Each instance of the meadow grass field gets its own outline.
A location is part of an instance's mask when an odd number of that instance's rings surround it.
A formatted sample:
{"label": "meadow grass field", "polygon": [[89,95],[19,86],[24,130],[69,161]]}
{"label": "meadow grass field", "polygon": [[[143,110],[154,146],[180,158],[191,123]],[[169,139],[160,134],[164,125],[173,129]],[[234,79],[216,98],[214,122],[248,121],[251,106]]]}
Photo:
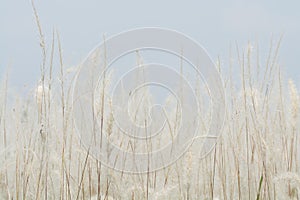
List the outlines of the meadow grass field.
{"label": "meadow grass field", "polygon": [[[51,45],[46,47],[40,23],[36,14],[40,36],[42,56],[40,81],[30,94],[23,96],[11,95],[8,85],[9,76],[3,76],[1,81],[0,102],[0,199],[129,199],[228,199],[299,199],[300,179],[300,136],[300,97],[294,81],[285,76],[278,61],[280,42],[273,42],[268,55],[264,57],[259,54],[258,46],[247,45],[241,49],[236,45],[230,52],[228,61],[217,61],[217,67],[222,78],[226,95],[226,112],[222,133],[218,139],[215,147],[203,160],[189,150],[174,163],[154,172],[132,174],[114,170],[106,166],[94,157],[81,145],[73,119],[73,105],[72,92],[76,71],[71,74],[63,60],[62,47],[58,32],[54,32]],[[105,90],[103,90],[99,107],[95,108],[103,118],[103,128],[108,135],[114,136],[117,126],[109,112],[110,108],[109,100],[104,98]],[[178,114],[175,107],[168,119],[170,132],[176,126]],[[206,131],[209,125],[210,115],[201,118],[200,131]],[[54,52],[59,52],[59,64],[54,64]],[[122,140],[126,150],[131,140]],[[167,138],[161,137],[159,142],[166,142]],[[110,76],[106,76],[105,83],[109,83]],[[121,138],[116,135],[114,139],[116,143]],[[203,94],[197,93],[201,100]]]}

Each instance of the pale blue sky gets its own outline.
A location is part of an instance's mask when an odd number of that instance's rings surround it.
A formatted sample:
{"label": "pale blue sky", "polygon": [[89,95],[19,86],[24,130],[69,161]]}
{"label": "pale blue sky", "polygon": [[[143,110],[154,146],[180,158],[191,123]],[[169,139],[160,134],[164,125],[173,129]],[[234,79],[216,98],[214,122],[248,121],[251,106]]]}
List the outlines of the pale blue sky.
{"label": "pale blue sky", "polygon": [[[148,26],[162,27],[176,30],[186,34],[193,38],[205,47],[211,57],[216,60],[219,55],[226,66],[228,62],[229,46],[237,42],[241,47],[246,45],[248,41],[259,42],[263,54],[264,50],[268,49],[272,33],[276,41],[283,32],[284,34],[283,42],[280,51],[280,62],[287,72],[287,76],[293,78],[299,86],[300,74],[299,54],[300,40],[300,1],[296,0],[290,1],[246,1],[240,0],[218,1],[175,1],[168,0],[160,1],[156,0],[148,1],[108,1],[90,0],[86,1],[70,0],[52,0],[46,1],[36,0],[36,4],[44,31],[47,44],[51,43],[52,31],[54,27],[58,30],[61,36],[64,58],[66,66],[72,66],[80,63],[97,44],[102,41],[103,33],[108,37],[128,29]],[[41,61],[38,32],[29,0],[2,0],[0,8],[0,76],[2,76],[6,68],[11,65],[10,81],[11,85],[22,90],[23,85],[34,85],[39,76],[39,68]]]}

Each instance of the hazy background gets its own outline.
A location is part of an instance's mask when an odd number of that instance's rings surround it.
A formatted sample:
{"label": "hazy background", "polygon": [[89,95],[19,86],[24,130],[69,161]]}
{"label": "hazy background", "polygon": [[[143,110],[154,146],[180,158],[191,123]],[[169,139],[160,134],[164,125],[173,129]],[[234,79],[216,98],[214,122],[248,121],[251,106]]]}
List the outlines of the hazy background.
{"label": "hazy background", "polygon": [[[260,45],[263,60],[266,55],[273,34],[274,41],[278,40],[281,34],[284,34],[282,45],[280,49],[280,63],[286,71],[288,77],[293,78],[300,87],[300,64],[299,53],[300,41],[299,37],[300,33],[300,1],[287,1],[275,2],[270,0],[262,1],[244,1],[240,0],[218,1],[160,1],[156,0],[148,1],[107,1],[91,0],[87,1],[69,0],[56,0],[46,1],[36,0],[35,4],[38,11],[48,47],[50,47],[53,28],[57,29],[60,33],[63,50],[64,63],[67,68],[76,65],[81,62],[94,47],[103,40],[103,33],[108,37],[128,29],[150,26],[169,28],[182,32],[193,38],[205,47],[211,57],[215,60],[220,56],[222,64],[228,65],[230,45],[234,46],[236,42],[242,47],[246,46],[249,40]],[[0,76],[2,77],[9,66],[9,72],[10,86],[22,93],[36,84],[40,74],[40,66],[42,59],[37,28],[30,1],[26,0],[2,0],[0,8]]]}

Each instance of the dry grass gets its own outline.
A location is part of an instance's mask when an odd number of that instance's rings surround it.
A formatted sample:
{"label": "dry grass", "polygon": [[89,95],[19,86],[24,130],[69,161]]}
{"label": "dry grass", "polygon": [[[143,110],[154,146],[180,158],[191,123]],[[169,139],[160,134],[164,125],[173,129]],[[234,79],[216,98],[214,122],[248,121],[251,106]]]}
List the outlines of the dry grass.
{"label": "dry grass", "polygon": [[[230,69],[240,69],[240,75],[235,78],[233,73],[226,74],[221,71],[227,96],[226,101],[226,116],[223,132],[213,152],[201,161],[190,150],[174,164],[154,173],[138,174],[133,175],[115,171],[106,167],[90,156],[88,151],[81,147],[73,125],[71,87],[74,79],[67,74],[63,61],[62,49],[59,34],[54,32],[49,55],[47,55],[44,38],[36,10],[33,3],[34,11],[39,29],[42,50],[41,79],[35,97],[29,96],[25,98],[14,97],[14,104],[7,104],[8,99],[7,76],[2,82],[0,93],[0,155],[0,199],[226,199],[299,199],[300,179],[299,174],[300,116],[300,101],[299,94],[292,80],[285,81],[277,61],[279,45],[271,49],[266,63],[262,64],[259,58],[258,48],[247,48],[243,52],[236,47],[236,56],[231,53]],[[101,120],[101,133],[107,132],[113,138],[116,127],[112,118],[109,114]],[[103,84],[98,113],[102,116],[111,111],[109,99],[103,98],[108,80]],[[60,73],[58,83],[53,79],[53,61],[56,44],[59,53]],[[168,124],[169,135],[173,135],[172,130],[176,129],[176,108],[174,108],[174,116],[170,116]],[[124,140],[119,144],[126,147],[131,142]],[[205,125],[208,119],[204,119],[201,128],[205,131]],[[56,91],[53,85],[60,85]],[[222,71],[222,64],[218,67]],[[46,63],[49,58],[49,67]],[[55,97],[53,93],[60,94]]]}

